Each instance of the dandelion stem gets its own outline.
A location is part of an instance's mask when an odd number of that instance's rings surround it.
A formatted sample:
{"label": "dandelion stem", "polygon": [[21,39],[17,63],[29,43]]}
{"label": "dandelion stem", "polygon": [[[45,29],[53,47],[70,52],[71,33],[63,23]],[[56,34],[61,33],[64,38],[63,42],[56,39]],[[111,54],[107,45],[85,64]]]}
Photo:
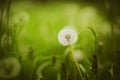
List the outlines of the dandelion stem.
{"label": "dandelion stem", "polygon": [[78,64],[74,57],[73,51],[69,40],[67,41],[69,41],[69,45],[72,56],[72,58],[75,64],[78,71],[81,78],[82,80],[83,78],[83,77]]}

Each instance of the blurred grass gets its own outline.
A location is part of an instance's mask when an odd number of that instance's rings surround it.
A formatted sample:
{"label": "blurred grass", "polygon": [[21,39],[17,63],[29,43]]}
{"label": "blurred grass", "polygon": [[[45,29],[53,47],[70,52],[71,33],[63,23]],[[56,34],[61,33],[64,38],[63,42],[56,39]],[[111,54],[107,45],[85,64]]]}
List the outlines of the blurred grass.
{"label": "blurred grass", "polygon": [[[21,32],[21,33],[18,37],[19,42],[18,43],[20,44],[20,48],[23,48],[23,52],[25,47],[31,47],[35,49],[39,52],[40,51],[48,50],[52,50],[52,48],[58,47],[58,49],[62,48],[62,47],[58,42],[57,37],[59,30],[68,25],[72,25],[75,26],[76,29],[78,29],[78,33],[79,32],[86,27],[89,27],[87,26],[94,28],[97,32],[99,29],[99,31],[104,34],[108,31],[108,26],[107,28],[103,33],[101,28],[100,27],[105,25],[108,22],[106,22],[104,17],[103,17],[97,13],[97,9],[95,7],[88,5],[87,6],[81,5],[77,3],[57,3],[52,2],[50,3],[40,3],[36,4],[26,1],[21,1],[17,2],[17,1],[12,4],[12,10],[13,14],[15,14],[25,12],[29,17],[29,21],[27,25],[25,25]],[[81,36],[83,40],[84,39],[88,38],[88,36],[86,32],[84,30],[83,34],[86,34],[86,36]],[[85,41],[83,41],[82,40],[83,46]],[[87,42],[91,44],[93,43],[91,42]],[[89,45],[88,43],[87,45]],[[101,32],[100,30],[101,29]]]}
{"label": "blurred grass", "polygon": [[[112,37],[110,35],[110,26],[112,26],[108,22],[105,15],[105,13],[103,10],[103,14],[99,14],[99,9],[92,5],[84,4],[86,3],[64,2],[59,2],[37,3],[29,1],[13,1],[12,6],[11,4],[10,18],[12,18],[11,22],[10,20],[10,25],[15,26],[10,29],[15,29],[15,32],[13,36],[16,40],[14,40],[19,48],[20,53],[20,57],[22,57],[21,63],[22,65],[22,72],[21,74],[24,79],[25,80],[32,80],[32,78],[36,75],[35,71],[41,69],[40,72],[43,73],[43,77],[47,78],[50,80],[55,80],[57,79],[57,75],[60,71],[61,65],[64,61],[65,58],[66,60],[65,52],[67,49],[67,47],[64,47],[59,44],[57,37],[59,31],[63,28],[68,25],[73,25],[77,30],[79,34],[78,36],[79,36],[77,43],[74,45],[74,49],[80,49],[84,52],[85,60],[81,62],[80,62],[85,69],[87,70],[85,74],[90,77],[90,69],[89,69],[92,63],[92,57],[94,53],[95,55],[94,49],[95,51],[94,41],[95,43],[95,38],[91,31],[86,28],[90,27],[94,29],[98,38],[99,41],[103,41],[104,46],[103,47],[103,54],[98,54],[100,59],[97,61],[100,61],[100,65],[114,61],[114,57],[112,57],[111,46],[111,41]],[[55,57],[55,65],[53,68],[53,64],[54,62],[53,57]],[[117,44],[118,40],[116,39],[115,38],[116,44]],[[15,34],[18,32],[20,34]],[[35,57],[35,60],[31,60],[34,59]],[[53,74],[50,73],[53,72]],[[68,51],[69,53],[69,48]]]}

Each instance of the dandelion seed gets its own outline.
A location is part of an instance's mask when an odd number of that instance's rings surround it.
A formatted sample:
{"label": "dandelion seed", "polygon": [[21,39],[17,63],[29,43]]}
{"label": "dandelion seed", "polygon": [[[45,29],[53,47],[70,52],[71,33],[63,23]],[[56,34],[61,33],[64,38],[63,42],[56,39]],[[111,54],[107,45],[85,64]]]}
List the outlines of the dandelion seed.
{"label": "dandelion seed", "polygon": [[70,44],[74,44],[77,40],[77,32],[75,31],[76,30],[71,27],[72,26],[67,26],[67,27],[61,30],[58,34],[58,41],[59,41],[61,45],[66,46]]}
{"label": "dandelion seed", "polygon": [[19,62],[16,58],[7,58],[0,61],[0,78],[8,78],[6,79],[10,78],[15,77],[20,73],[21,66]]}

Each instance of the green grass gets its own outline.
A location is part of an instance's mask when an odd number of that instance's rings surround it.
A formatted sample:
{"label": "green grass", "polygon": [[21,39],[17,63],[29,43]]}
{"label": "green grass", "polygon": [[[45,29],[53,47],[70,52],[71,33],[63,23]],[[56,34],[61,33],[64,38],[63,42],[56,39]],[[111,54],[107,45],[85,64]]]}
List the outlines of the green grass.
{"label": "green grass", "polygon": [[[94,6],[83,3],[65,2],[61,2],[37,3],[29,1],[15,1],[11,4],[10,15],[10,27],[9,27],[12,33],[8,35],[10,37],[13,42],[13,43],[9,45],[8,43],[5,44],[1,47],[7,46],[5,54],[7,56],[14,56],[20,59],[21,67],[22,65],[21,74],[16,78],[20,78],[22,80],[36,80],[37,72],[41,72],[44,79],[42,80],[61,80],[60,77],[65,78],[63,68],[66,70],[69,70],[73,72],[73,74],[76,73],[76,75],[72,75],[73,80],[78,79],[79,79],[76,72],[71,70],[72,69],[70,66],[66,66],[67,61],[66,58],[68,56],[64,55],[70,52],[70,51],[68,47],[61,46],[59,42],[58,41],[58,32],[63,28],[68,25],[70,25],[74,26],[79,34],[77,43],[73,46],[73,49],[81,49],[83,53],[84,59],[80,62],[80,67],[83,75],[92,80],[93,78],[91,70],[90,72],[90,68],[92,65],[93,55],[96,54],[98,55],[98,64],[100,68],[106,66],[105,63],[109,64],[113,64],[115,60],[115,59],[112,54],[111,45],[111,40],[113,39],[110,34],[111,25],[108,22],[105,15],[104,16],[105,12],[103,10],[103,14]],[[95,51],[95,35],[96,34],[98,42],[103,41],[103,46],[102,54],[99,54],[99,52]],[[1,39],[3,39],[2,35],[7,35],[6,33],[8,28],[8,25],[6,28],[3,24],[1,29],[5,29],[3,34],[1,34]],[[7,54],[8,48],[11,48],[9,47],[14,47],[11,49],[11,53],[16,53],[14,54]],[[88,27],[92,27],[90,28],[96,31],[94,35],[92,31],[87,28]],[[115,45],[120,46],[117,43],[119,40],[115,39],[116,42]],[[98,44],[97,42],[96,46],[97,45],[96,49],[99,49]],[[0,53],[0,57],[4,56],[3,55],[4,54]],[[70,80],[70,76],[68,75],[67,74],[68,79]],[[1,50],[5,50],[5,48],[1,48]],[[114,37],[118,38],[118,35]],[[66,65],[62,65],[63,62]],[[68,61],[69,63],[69,58]],[[14,79],[17,80],[19,79]]]}

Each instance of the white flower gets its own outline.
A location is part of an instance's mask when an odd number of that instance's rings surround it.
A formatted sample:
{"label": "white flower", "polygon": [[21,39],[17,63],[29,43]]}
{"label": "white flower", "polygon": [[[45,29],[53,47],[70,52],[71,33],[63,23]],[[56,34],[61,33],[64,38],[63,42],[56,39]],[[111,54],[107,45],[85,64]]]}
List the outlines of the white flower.
{"label": "white flower", "polygon": [[73,50],[73,54],[74,58],[78,61],[81,61],[83,59],[83,55],[81,50],[75,50],[74,52]]}
{"label": "white flower", "polygon": [[67,26],[67,27],[61,30],[58,34],[58,40],[60,43],[61,44],[64,46],[66,46],[70,44],[74,44],[77,40],[78,36],[77,38],[77,32],[75,31],[76,30],[71,27],[71,26]]}
{"label": "white flower", "polygon": [[9,57],[11,58],[2,59],[0,62],[0,78],[8,78],[6,79],[16,77],[20,72],[21,66],[18,60],[15,58]]}
{"label": "white flower", "polygon": [[98,44],[100,45],[98,46],[103,46],[103,42],[101,41],[100,40]]}

